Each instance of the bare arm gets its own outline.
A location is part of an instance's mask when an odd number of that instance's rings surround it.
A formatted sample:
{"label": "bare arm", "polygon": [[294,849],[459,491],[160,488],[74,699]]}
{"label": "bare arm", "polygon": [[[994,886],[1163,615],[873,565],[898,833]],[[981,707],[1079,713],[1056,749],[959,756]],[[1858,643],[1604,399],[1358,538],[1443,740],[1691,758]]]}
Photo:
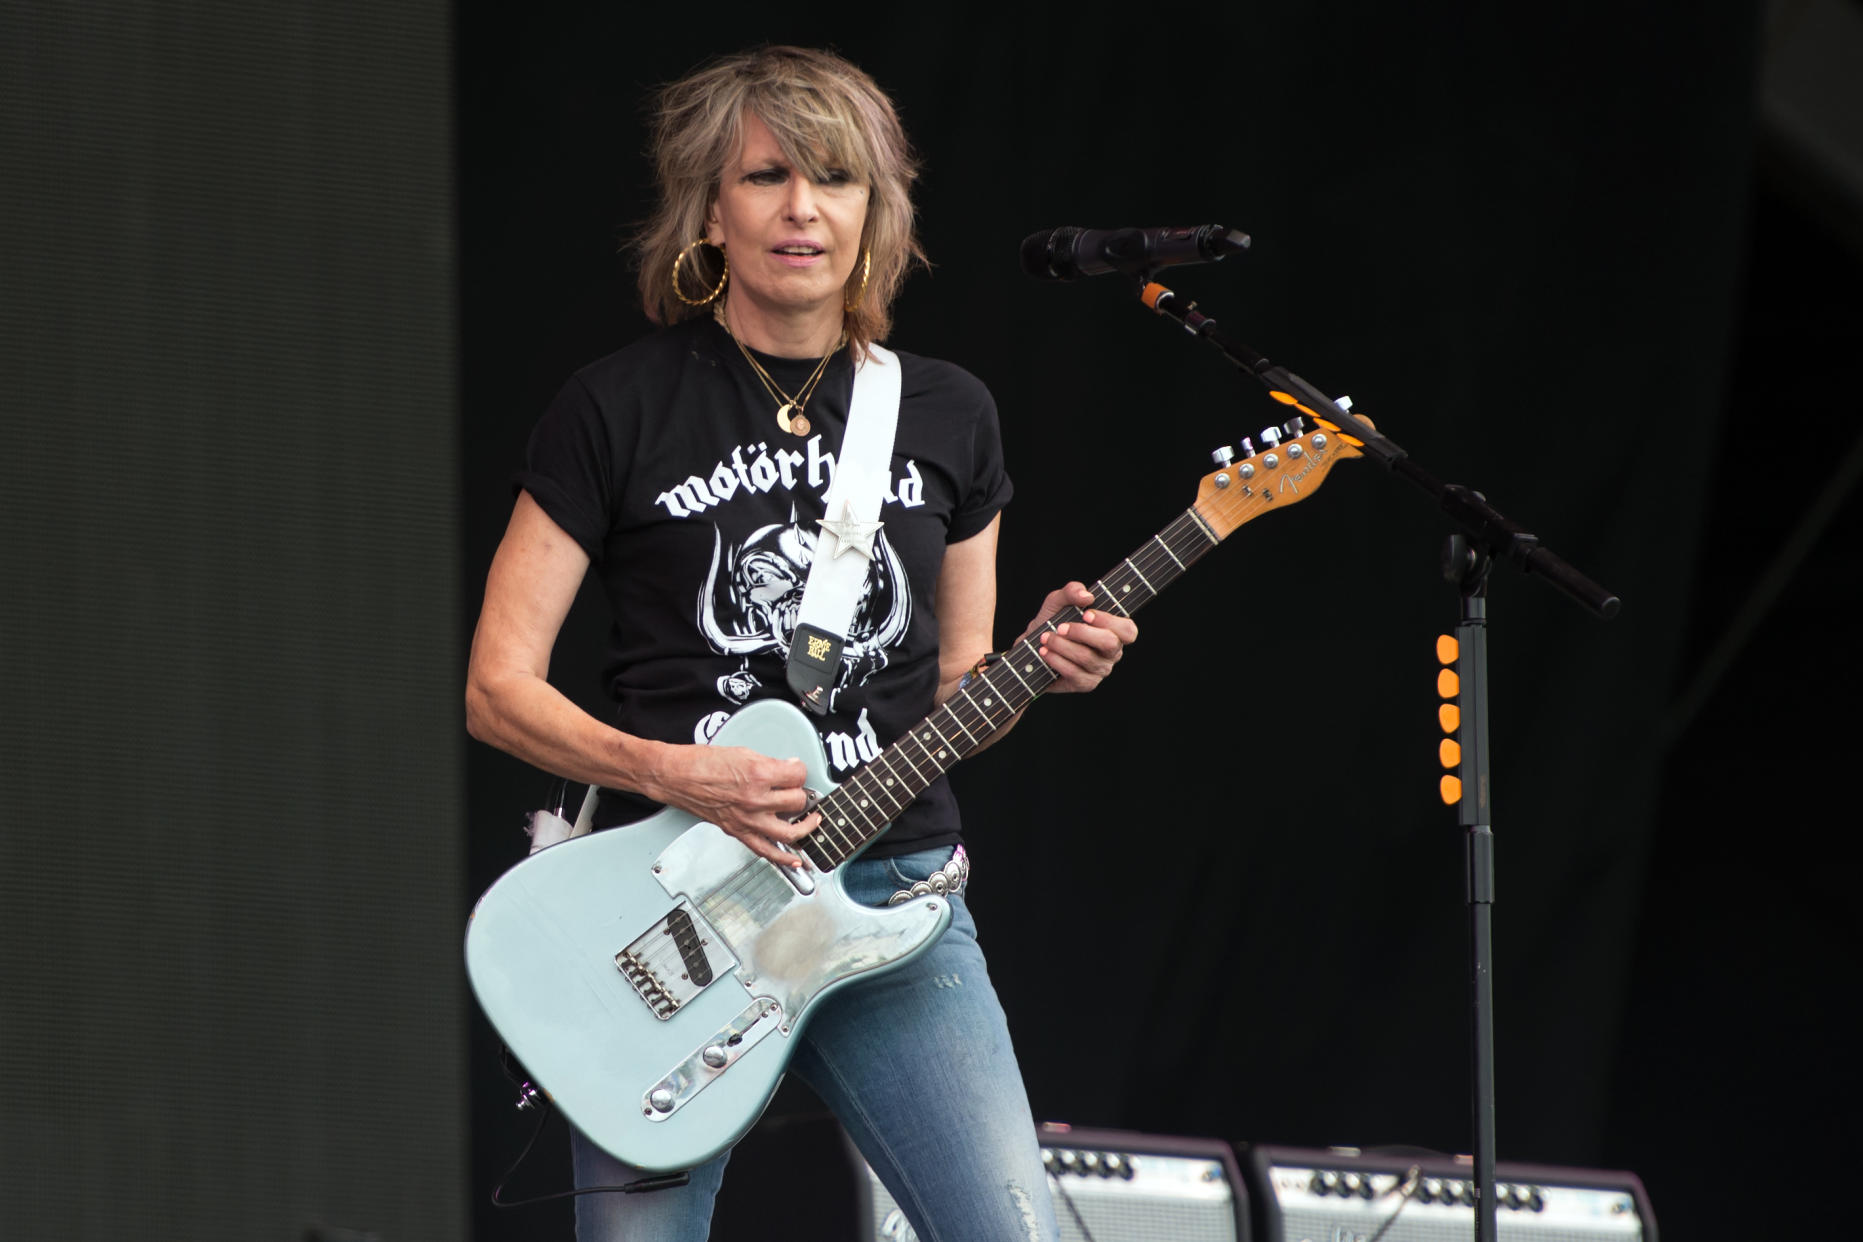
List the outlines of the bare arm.
{"label": "bare arm", "polygon": [[[939,579],[936,610],[940,627],[940,682],[936,701],[941,704],[955,692],[964,677],[993,647],[993,622],[996,600],[995,558],[1001,518],[999,513],[981,533],[947,547]],[[1058,677],[1047,693],[1085,692],[1095,688],[1122,656],[1124,645],[1136,640],[1137,628],[1131,619],[1089,609],[1081,622],[1068,623],[1040,635],[1041,656]],[[1072,582],[1049,595],[1021,638],[1041,630],[1048,619],[1070,604],[1085,609],[1094,599],[1082,583]],[[982,749],[1003,737],[1020,718],[1020,712],[977,748]]]}
{"label": "bare arm", "polygon": [[466,691],[467,728],[473,736],[559,776],[612,788],[631,790],[713,822],[774,863],[794,865],[796,859],[771,843],[796,840],[816,827],[816,815],[792,824],[788,818],[804,809],[806,769],[799,760],[769,758],[746,748],[662,744],[619,731],[587,715],[546,681],[553,644],[589,565],[588,556],[526,492],[521,494],[488,576],[485,599],[472,645]]}

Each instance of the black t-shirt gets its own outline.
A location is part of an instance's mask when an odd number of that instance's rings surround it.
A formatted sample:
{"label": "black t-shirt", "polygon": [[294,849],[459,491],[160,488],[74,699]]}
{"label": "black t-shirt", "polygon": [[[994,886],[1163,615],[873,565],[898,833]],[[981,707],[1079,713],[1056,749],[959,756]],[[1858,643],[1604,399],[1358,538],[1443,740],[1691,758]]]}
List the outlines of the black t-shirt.
{"label": "black t-shirt", "polygon": [[[579,371],[564,387],[532,434],[525,467],[514,480],[588,553],[613,613],[603,675],[620,730],[666,743],[706,742],[743,703],[772,696],[794,701],[784,678],[788,651],[851,398],[854,370],[846,348],[834,355],[806,408],[808,435],[785,434],[775,419],[776,405],[724,329],[707,315],[661,331]],[[946,546],[980,533],[1010,497],[994,402],[979,380],[950,364],[901,352],[902,395],[882,527],[829,715],[811,715],[837,782],[929,713],[939,679],[935,588]],[[960,817],[948,784],[942,777],[899,817],[869,853],[880,856],[959,841]],[[787,393],[799,391],[818,362],[757,355]],[[598,825],[637,819],[652,805],[631,795],[605,794]]]}

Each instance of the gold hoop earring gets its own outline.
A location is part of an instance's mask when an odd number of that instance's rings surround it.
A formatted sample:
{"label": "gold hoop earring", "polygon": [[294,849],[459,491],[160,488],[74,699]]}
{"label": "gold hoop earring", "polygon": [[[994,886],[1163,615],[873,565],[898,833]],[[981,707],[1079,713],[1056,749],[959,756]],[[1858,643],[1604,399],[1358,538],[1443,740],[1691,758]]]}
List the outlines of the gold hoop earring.
{"label": "gold hoop earring", "polygon": [[[710,243],[707,238],[700,237],[679,252],[672,267],[671,288],[676,297],[689,306],[704,306],[715,300],[725,289],[729,274],[729,262],[724,246]],[[681,265],[692,250],[700,245],[714,245],[720,252],[723,270],[715,286],[704,298],[696,300],[687,297],[680,288],[679,282]]]}
{"label": "gold hoop earring", "polygon": [[856,312],[862,304],[867,287],[870,274],[872,253],[869,247],[864,253],[862,265],[862,273],[860,287],[852,303],[844,302],[844,311],[850,314]]}

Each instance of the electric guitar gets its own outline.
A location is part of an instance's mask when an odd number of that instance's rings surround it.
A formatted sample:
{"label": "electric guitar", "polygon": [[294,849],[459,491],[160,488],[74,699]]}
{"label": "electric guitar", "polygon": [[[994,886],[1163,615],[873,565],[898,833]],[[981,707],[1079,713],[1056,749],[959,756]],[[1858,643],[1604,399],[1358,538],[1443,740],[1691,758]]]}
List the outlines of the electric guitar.
{"label": "electric guitar", "polygon": [[[617,1159],[648,1172],[671,1172],[699,1165],[737,1141],[758,1119],[780,1083],[794,1042],[817,1003],[857,978],[903,965],[927,949],[950,923],[950,904],[937,892],[878,910],[852,902],[841,886],[840,866],[862,852],[919,793],[1003,726],[1055,680],[1032,637],[1023,639],[837,788],[813,725],[799,709],[773,699],[749,704],[724,724],[714,742],[803,760],[822,815],[819,828],[795,845],[814,871],[773,866],[713,825],[671,807],[637,824],[586,835],[538,851],[495,882],[474,909],[466,940],[467,968],[478,1002],[511,1051],[570,1121]],[[1299,421],[1262,433],[1265,447],[1204,477],[1194,505],[1090,587],[1099,610],[1132,614],[1243,523],[1310,495],[1338,460],[1359,456],[1360,441],[1328,422],[1306,432]],[[1053,627],[1081,617],[1069,607],[1046,623]]]}

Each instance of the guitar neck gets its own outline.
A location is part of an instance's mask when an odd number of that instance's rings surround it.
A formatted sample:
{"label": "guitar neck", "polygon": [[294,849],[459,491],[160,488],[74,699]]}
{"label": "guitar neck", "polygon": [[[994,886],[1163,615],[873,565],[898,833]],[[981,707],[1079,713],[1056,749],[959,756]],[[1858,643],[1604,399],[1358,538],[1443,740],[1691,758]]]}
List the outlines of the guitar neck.
{"label": "guitar neck", "polygon": [[[1018,641],[945,702],[821,801],[822,824],[796,846],[820,870],[830,870],[858,852],[955,763],[978,749],[1055,681],[1057,676],[1041,659],[1037,632]],[[1097,609],[1130,617],[1221,541],[1215,532],[1191,508],[1091,585]],[[1045,622],[1046,631],[1083,618],[1081,609],[1070,605]]]}
{"label": "guitar neck", "polygon": [[[830,870],[857,853],[958,761],[980,748],[1057,679],[1041,658],[1037,634],[1021,640],[820,802],[821,825],[796,846],[819,870]],[[1331,422],[1315,417],[1317,427],[1281,445],[1270,439],[1268,448],[1218,469],[1203,479],[1196,503],[1092,585],[1095,608],[1129,617],[1243,524],[1272,509],[1300,501],[1317,489],[1337,461],[1358,457],[1363,443]],[[1049,630],[1081,618],[1081,610],[1070,606],[1045,622]],[[1290,434],[1298,432],[1298,420],[1287,427]]]}

